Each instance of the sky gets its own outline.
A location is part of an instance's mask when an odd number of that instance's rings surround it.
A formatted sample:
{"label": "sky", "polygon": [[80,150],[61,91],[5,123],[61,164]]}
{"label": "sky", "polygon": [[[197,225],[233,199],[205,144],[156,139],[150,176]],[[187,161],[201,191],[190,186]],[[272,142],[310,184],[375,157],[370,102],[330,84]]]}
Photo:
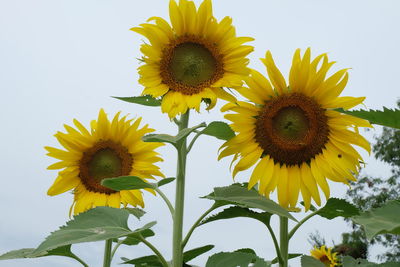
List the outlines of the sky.
{"label": "sky", "polygon": [[[56,171],[50,171],[45,168],[55,161],[45,155],[44,145],[59,147],[53,135],[76,118],[88,126],[89,121],[96,118],[101,107],[111,116],[120,111],[131,114],[131,118],[139,116],[159,133],[176,134],[176,128],[159,109],[121,102],[109,96],[138,96],[143,88],[138,82],[139,50],[143,38],[129,29],[142,23],[152,16],[168,17],[168,0],[137,1],[133,0],[110,1],[106,0],[65,1],[55,0],[0,0],[0,120],[1,124],[0,139],[1,148],[0,161],[1,178],[0,195],[0,254],[15,249],[37,247],[49,233],[67,222],[69,208],[72,202],[72,194],[66,193],[52,198],[45,194],[56,177]],[[349,68],[350,78],[343,95],[366,96],[365,106],[369,108],[394,107],[399,96],[398,81],[400,74],[400,37],[398,33],[400,2],[396,0],[375,1],[317,0],[285,1],[254,0],[250,1],[228,0],[213,0],[214,15],[220,20],[225,16],[231,16],[239,36],[254,36],[255,51],[250,55],[250,67],[265,73],[265,69],[259,60],[269,49],[283,73],[288,74],[292,56],[296,48],[312,48],[313,56],[327,52],[331,60],[337,61],[333,69]],[[208,137],[200,137],[188,159],[184,230],[188,230],[197,217],[211,205],[210,201],[198,198],[211,192],[213,187],[230,185],[233,181],[229,168],[230,158],[217,162],[217,151],[222,142]],[[190,262],[203,267],[209,255],[222,251],[231,251],[245,247],[253,248],[259,256],[269,260],[275,257],[272,242],[267,231],[261,224],[249,219],[236,219],[216,222],[197,229],[188,244],[188,249],[210,244],[215,244],[214,250]],[[150,239],[169,259],[171,254],[171,237],[172,223],[166,207],[160,198],[145,193],[146,214],[141,221],[130,220],[133,229],[155,220],[159,223],[153,228],[157,235]],[[340,242],[340,233],[350,229],[341,219],[327,220],[315,217],[300,229],[290,244],[290,253],[308,253],[311,247],[306,240],[309,233],[319,231],[330,241]],[[2,261],[0,265],[6,267],[21,267],[80,266],[72,260],[59,257],[48,257],[36,259]],[[72,250],[92,266],[101,266],[103,242],[75,245]],[[200,114],[192,113],[190,124],[195,125],[203,121],[209,122],[224,119],[219,109],[224,102],[220,101],[216,108],[209,112],[202,109]],[[167,177],[175,175],[175,152],[170,146],[166,146],[158,150],[166,160],[160,166]],[[385,177],[390,173],[388,166],[363,153],[367,166],[362,172]],[[136,247],[123,247],[117,253],[112,266],[121,262],[120,257],[133,258],[150,254],[146,247],[140,245]],[[346,186],[331,183],[332,197],[345,197]],[[370,141],[380,132],[380,127],[364,133]],[[167,185],[164,192],[172,198],[174,191],[173,185]],[[238,175],[236,181],[245,182],[249,171]],[[291,267],[299,266],[299,261],[291,261]],[[277,231],[277,219],[272,219],[273,226]],[[304,214],[296,214],[297,219]]]}

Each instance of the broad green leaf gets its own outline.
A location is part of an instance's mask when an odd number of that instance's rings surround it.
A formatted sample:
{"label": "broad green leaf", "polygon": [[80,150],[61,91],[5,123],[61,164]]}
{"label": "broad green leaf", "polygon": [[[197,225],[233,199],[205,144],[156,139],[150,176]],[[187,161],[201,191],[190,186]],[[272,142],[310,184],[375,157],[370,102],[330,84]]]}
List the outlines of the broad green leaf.
{"label": "broad green leaf", "polygon": [[269,263],[262,259],[251,253],[237,252],[222,252],[213,255],[208,258],[207,262],[205,267],[242,267],[248,267],[251,263],[256,262],[257,265],[252,265],[259,267],[271,267],[270,263]]}
{"label": "broad green leaf", "polygon": [[158,183],[157,181],[157,187],[160,187],[170,183],[172,182],[177,178],[171,177],[167,177],[169,178],[165,178],[161,179]]}
{"label": "broad green leaf", "polygon": [[124,262],[121,264],[131,264],[136,266],[134,267],[161,267],[163,266],[161,262],[156,255],[148,255],[150,256],[145,256],[129,260],[130,259],[123,258]]}
{"label": "broad green leaf", "polygon": [[252,218],[258,220],[264,224],[270,225],[269,224],[271,215],[273,214],[266,212],[260,213],[250,210],[250,209],[237,206],[233,206],[226,209],[214,215],[212,215],[204,219],[200,224],[201,225],[214,221],[219,220],[235,218],[239,217],[243,217]]}
{"label": "broad green leaf", "polygon": [[384,206],[365,212],[360,215],[353,218],[354,222],[363,226],[366,233],[367,238],[371,240],[376,235],[389,233],[400,235],[400,221],[399,217],[400,211],[400,200],[388,201]]}
{"label": "broad green leaf", "polygon": [[197,129],[206,126],[204,122],[196,126],[189,128],[182,129],[176,136],[174,136],[166,134],[149,134],[142,137],[143,142],[164,142],[169,143],[175,146],[176,146],[178,142],[184,138],[185,138]]}
{"label": "broad green leaf", "polygon": [[373,124],[376,124],[393,128],[397,128],[400,129],[400,110],[398,109],[389,109],[385,107],[383,107],[383,111],[379,110],[361,110],[363,109],[348,111],[349,110],[338,109],[339,112],[354,116],[360,118],[365,119],[369,121]]}
{"label": "broad green leaf", "polygon": [[214,121],[209,124],[203,131],[202,129],[202,134],[213,136],[219,139],[224,140],[228,140],[235,136],[234,132],[227,123],[219,121]]}
{"label": "broad green leaf", "polygon": [[97,207],[87,211],[76,216],[64,226],[49,235],[44,242],[41,243],[38,248],[34,251],[34,255],[38,255],[44,252],[63,246],[77,243],[98,241],[126,236],[132,233],[127,224],[129,213],[127,210],[108,207]]}
{"label": "broad green leaf", "polygon": [[137,208],[125,208],[130,214],[134,216],[138,219],[140,219],[146,212],[144,210]]}
{"label": "broad green leaf", "polygon": [[112,97],[126,102],[133,103],[148,106],[160,106],[161,104],[161,100],[156,99],[149,95],[145,95],[147,96],[126,97]]}
{"label": "broad green leaf", "polygon": [[214,248],[214,245],[208,245],[204,246],[189,250],[183,253],[183,261],[186,263],[195,258],[209,251]]}
{"label": "broad green leaf", "polygon": [[36,254],[32,253],[36,250],[34,248],[30,248],[15,250],[6,253],[0,256],[0,260],[18,259],[25,258],[35,258],[49,256],[63,256],[75,259],[76,260],[81,261],[75,254],[71,252],[71,245],[67,245],[65,246],[59,247],[52,250],[41,252],[43,253]]}
{"label": "broad green leaf", "polygon": [[343,199],[331,198],[329,198],[325,206],[319,210],[317,214],[321,216],[330,220],[331,219],[338,217],[343,217],[348,218],[354,216],[359,215],[359,209],[352,204]]}
{"label": "broad green leaf", "polygon": [[117,191],[126,190],[132,190],[139,189],[150,188],[154,189],[154,185],[151,184],[146,182],[142,179],[138,177],[134,176],[121,176],[119,177],[103,179],[101,182],[102,185],[106,187]]}
{"label": "broad green leaf", "polygon": [[[141,243],[141,242],[140,238],[139,240],[137,234],[131,234],[126,237],[122,243],[123,244],[131,246],[137,245]],[[156,234],[150,229],[145,229],[140,232],[140,235],[144,238],[146,238],[154,236]],[[112,241],[117,242],[118,242],[117,238]]]}
{"label": "broad green leaf", "polygon": [[215,188],[213,193],[204,197],[213,200],[217,201],[222,201],[223,204],[231,204],[243,207],[250,208],[254,208],[262,210],[270,213],[275,214],[286,217],[295,221],[297,221],[288,211],[280,206],[276,203],[258,194],[258,192],[254,190],[249,190],[245,187],[238,184],[234,184],[226,187],[219,187]]}
{"label": "broad green leaf", "polygon": [[325,267],[325,265],[320,261],[310,256],[304,255],[301,258],[301,267]]}
{"label": "broad green leaf", "polygon": [[398,262],[388,262],[379,264],[370,262],[364,259],[355,259],[349,256],[344,256],[342,259],[342,261],[343,267],[399,267],[400,265],[400,263]]}
{"label": "broad green leaf", "polygon": [[[303,255],[304,254],[294,253],[289,253],[288,255],[288,259],[291,259],[296,258]],[[271,261],[271,265],[272,264],[278,263],[278,259],[277,257],[275,258]]]}

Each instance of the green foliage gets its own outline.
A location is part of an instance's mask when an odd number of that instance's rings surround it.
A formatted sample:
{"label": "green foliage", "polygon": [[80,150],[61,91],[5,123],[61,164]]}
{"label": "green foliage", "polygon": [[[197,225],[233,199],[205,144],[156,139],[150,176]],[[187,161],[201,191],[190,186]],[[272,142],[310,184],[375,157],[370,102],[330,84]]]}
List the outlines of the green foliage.
{"label": "green foliage", "polygon": [[384,127],[381,135],[376,139],[376,143],[374,144],[373,149],[376,158],[381,160],[385,162],[398,169],[400,166],[400,130],[396,129],[388,128]]}
{"label": "green foliage", "polygon": [[235,136],[234,132],[227,123],[219,121],[214,121],[209,124],[203,131],[202,129],[202,134],[213,136],[219,139],[224,140],[228,140]]}
{"label": "green foliage", "polygon": [[162,142],[169,143],[175,146],[177,145],[179,141],[180,141],[188,136],[197,129],[202,127],[206,127],[206,125],[204,122],[196,126],[190,128],[186,128],[182,130],[175,136],[170,135],[166,134],[149,134],[145,136],[141,137],[144,142]]}
{"label": "green foliage", "polygon": [[398,109],[389,109],[385,107],[383,107],[383,111],[379,110],[361,110],[363,109],[348,111],[349,110],[338,109],[338,111],[347,114],[360,118],[365,119],[369,121],[373,124],[378,124],[384,126],[400,129],[400,110]]}
{"label": "green foliage", "polygon": [[204,246],[192,249],[187,251],[183,253],[183,261],[186,263],[199,256],[209,251],[214,248],[214,245],[207,245],[205,246]]}
{"label": "green foliage", "polygon": [[[122,244],[132,246],[137,245],[142,242],[138,236],[138,235],[139,234],[135,233],[127,236],[122,243]],[[154,236],[156,234],[150,229],[144,229],[140,231],[140,235],[142,238],[146,238]],[[116,242],[119,240],[115,239],[112,241]]]}
{"label": "green foliage", "polygon": [[125,208],[125,210],[127,210],[130,214],[134,216],[138,219],[140,219],[145,213],[145,211],[141,209],[134,207],[136,208]]}
{"label": "green foliage", "polygon": [[330,198],[327,202],[325,206],[319,210],[318,215],[328,219],[330,220],[339,216],[347,218],[357,215],[359,215],[359,209],[345,200],[344,199]]}
{"label": "green foliage", "polygon": [[252,253],[248,253],[237,251],[234,252],[221,252],[213,255],[208,258],[207,262],[205,267],[248,267],[252,262],[254,267],[269,267],[272,265],[259,257]]}
{"label": "green foliage", "polygon": [[250,209],[237,206],[233,206],[226,209],[218,213],[208,217],[203,220],[200,224],[201,225],[214,221],[220,220],[227,219],[242,217],[252,218],[258,220],[264,224],[269,224],[271,215],[273,214],[266,212],[260,213],[250,210]]}
{"label": "green foliage", "polygon": [[49,256],[62,256],[71,258],[76,260],[82,264],[83,266],[87,266],[83,261],[78,258],[75,254],[71,252],[71,245],[65,245],[67,246],[63,246],[47,251],[42,251],[44,252],[38,254],[36,253],[32,253],[36,250],[34,248],[30,248],[15,250],[6,253],[0,256],[0,260],[18,259],[25,258],[35,258]]}
{"label": "green foliage", "polygon": [[[296,253],[289,253],[288,255],[288,259],[291,259],[299,257],[303,255],[304,254]],[[278,263],[278,259],[277,257],[275,258],[271,261],[271,265],[272,264]]]}
{"label": "green foliage", "polygon": [[163,267],[162,263],[161,262],[156,255],[148,255],[150,256],[145,256],[129,260],[130,259],[122,258],[125,261],[121,264],[128,264],[135,265],[135,267]]}
{"label": "green foliage", "polygon": [[161,104],[161,100],[156,99],[149,95],[145,95],[147,96],[126,97],[112,97],[126,102],[138,104],[146,106],[155,106],[153,107],[160,106]]}
{"label": "green foliage", "polygon": [[168,184],[174,181],[177,178],[172,177],[168,177],[168,178],[161,179],[158,183],[157,181],[157,187],[160,187]]}
{"label": "green foliage", "polygon": [[400,201],[391,201],[382,207],[365,212],[360,215],[353,218],[353,221],[363,226],[365,230],[367,238],[371,240],[375,236],[379,234],[389,233],[394,234],[400,235],[400,222],[399,218],[400,210]]}
{"label": "green foliage", "polygon": [[400,263],[396,262],[388,262],[380,264],[369,262],[367,260],[363,259],[355,259],[349,256],[344,256],[342,259],[342,263],[343,267],[398,267]]}
{"label": "green foliage", "polygon": [[76,216],[64,226],[49,235],[44,242],[43,241],[33,253],[34,255],[38,255],[42,253],[59,247],[77,243],[98,241],[103,240],[118,238],[139,232],[152,227],[156,223],[154,222],[150,223],[136,231],[131,231],[127,225],[127,221],[130,213],[126,210],[107,207],[97,207],[86,212],[80,214]]}
{"label": "green foliage", "polygon": [[301,267],[325,267],[325,265],[320,261],[310,256],[304,255],[301,258]]}
{"label": "green foliage", "polygon": [[258,192],[254,190],[248,190],[244,185],[234,184],[226,187],[220,187],[214,188],[214,192],[204,197],[215,201],[222,206],[231,204],[247,208],[252,208],[259,209],[266,212],[277,215],[286,217],[295,221],[297,221],[288,211],[276,203],[258,194]]}

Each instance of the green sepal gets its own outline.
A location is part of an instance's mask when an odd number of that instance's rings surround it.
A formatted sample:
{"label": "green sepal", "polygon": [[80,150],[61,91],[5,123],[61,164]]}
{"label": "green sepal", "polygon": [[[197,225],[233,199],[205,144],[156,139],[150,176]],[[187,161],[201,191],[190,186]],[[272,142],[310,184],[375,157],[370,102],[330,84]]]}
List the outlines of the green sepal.
{"label": "green sepal", "polygon": [[358,216],[351,218],[356,223],[362,225],[365,231],[367,238],[370,240],[377,235],[382,234],[395,234],[400,235],[400,222],[399,218],[400,210],[400,200],[394,200],[392,201],[388,201],[384,206],[364,212]]}
{"label": "green sepal", "polygon": [[383,107],[383,111],[381,110],[364,110],[362,109],[358,110],[354,110],[348,111],[350,110],[337,109],[339,112],[350,115],[367,120],[371,123],[380,125],[388,127],[400,129],[400,110],[398,109],[389,109],[385,107]]}
{"label": "green sepal", "polygon": [[161,106],[161,100],[159,100],[149,95],[144,95],[146,96],[125,97],[117,97],[113,96],[113,98],[121,100],[126,102],[138,104],[146,106],[152,106],[156,107],[157,106]]}

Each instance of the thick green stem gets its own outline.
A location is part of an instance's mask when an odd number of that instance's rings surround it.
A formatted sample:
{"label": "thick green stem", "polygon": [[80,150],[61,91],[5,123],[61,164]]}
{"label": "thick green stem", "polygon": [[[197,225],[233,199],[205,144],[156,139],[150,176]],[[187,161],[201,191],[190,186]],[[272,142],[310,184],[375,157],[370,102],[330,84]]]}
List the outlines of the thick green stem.
{"label": "thick green stem", "polygon": [[[185,180],[186,163],[187,153],[186,137],[181,139],[177,145],[178,155],[177,165],[176,186],[174,217],[173,224],[173,242],[172,246],[173,250],[173,267],[182,267],[183,262],[182,241],[183,224],[184,202]],[[189,110],[187,113],[183,114],[179,122],[179,131],[180,131],[188,127],[189,115]]]}
{"label": "thick green stem", "polygon": [[280,250],[282,261],[279,265],[281,267],[288,267],[288,248],[289,244],[288,231],[288,218],[286,217],[280,216]]}
{"label": "thick green stem", "polygon": [[112,245],[112,241],[113,240],[109,239],[105,241],[105,247],[104,254],[103,267],[110,267],[111,265],[111,255]]}
{"label": "thick green stem", "polygon": [[185,247],[191,236],[196,227],[198,227],[202,220],[210,213],[217,208],[218,208],[218,205],[214,204],[214,205],[202,214],[198,219],[192,226],[188,232],[182,243],[182,250]]}

